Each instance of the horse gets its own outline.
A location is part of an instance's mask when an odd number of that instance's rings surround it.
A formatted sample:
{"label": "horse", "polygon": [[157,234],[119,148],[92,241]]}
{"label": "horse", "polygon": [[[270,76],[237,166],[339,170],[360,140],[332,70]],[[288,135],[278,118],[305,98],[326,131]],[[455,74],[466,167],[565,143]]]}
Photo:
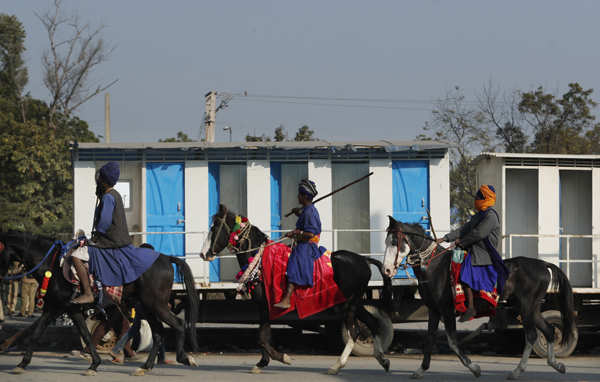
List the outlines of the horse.
{"label": "horse", "polygon": [[[197,345],[195,324],[197,320],[199,305],[199,297],[195,292],[193,275],[188,265],[182,260],[172,256],[160,254],[155,262],[135,281],[123,286],[121,309],[123,313],[138,300],[143,306],[152,331],[153,345],[145,364],[135,371],[133,375],[143,375],[153,368],[163,331],[162,322],[166,323],[176,331],[176,341],[177,361],[188,366],[198,366],[193,357],[184,351],[184,328],[189,330],[191,347],[196,351]],[[59,262],[61,247],[58,241],[51,238],[24,232],[10,231],[0,234],[0,274],[5,276],[9,262],[16,260],[25,265],[26,272],[31,272],[41,286],[46,270],[52,273],[44,300],[43,314],[25,331],[23,341],[25,352],[22,360],[12,372],[18,374],[23,373],[31,361],[33,348],[49,324],[62,314],[67,312],[91,353],[91,364],[84,374],[88,376],[96,375],[101,360],[96,351],[96,347],[92,345],[91,336],[85,324],[84,311],[92,305],[79,305],[70,303],[73,293],[73,285],[64,278]],[[183,281],[188,298],[185,314],[185,324],[171,312],[168,305],[174,276],[172,264],[176,265]]]}
{"label": "horse", "polygon": [[[361,302],[371,276],[370,264],[374,264],[382,274],[384,281],[384,287],[388,292],[386,296],[391,295],[391,281],[384,273],[383,264],[379,261],[349,251],[342,250],[331,253],[331,260],[334,273],[334,280],[347,300],[343,304],[344,320],[349,333],[349,339],[340,357],[334,365],[328,369],[328,373],[333,375],[338,373],[345,365],[356,341],[359,331],[355,324],[356,318],[365,324],[374,336],[374,356],[385,371],[389,371],[390,361],[384,357],[377,318],[367,311]],[[249,264],[249,258],[255,255],[257,247],[267,243],[270,238],[257,227],[250,224],[246,234],[241,237],[235,247],[228,242],[236,220],[236,214],[228,210],[224,205],[220,205],[219,210],[212,218],[212,222],[210,230],[200,254],[204,260],[211,261],[218,256],[228,253],[234,253],[241,268]],[[261,279],[251,293],[252,300],[259,306],[259,342],[262,356],[251,372],[257,374],[269,364],[270,360],[274,359],[285,364],[291,364],[291,359],[287,354],[278,352],[271,343],[271,330],[269,316],[269,309],[264,284]]]}
{"label": "horse", "polygon": [[[426,234],[422,226],[418,223],[410,224],[399,222],[390,216],[387,231],[384,262],[385,272],[390,276],[396,273],[404,257],[412,267],[418,280],[418,290],[429,310],[428,328],[421,366],[413,373],[412,378],[422,378],[425,371],[429,369],[434,338],[441,317],[444,323],[449,346],[456,354],[462,363],[466,367],[478,378],[481,374],[481,370],[460,348],[457,341],[454,303],[450,269],[452,252],[437,245],[435,241]],[[547,340],[547,363],[561,374],[567,372],[564,364],[556,361],[554,350],[555,333],[553,327],[541,316],[541,306],[551,283],[552,290],[557,291],[562,319],[562,344],[569,342],[573,335],[575,322],[573,292],[567,277],[556,265],[538,259],[523,257],[515,257],[504,261],[509,272],[499,304],[508,304],[518,310],[522,319],[526,342],[520,363],[507,377],[516,380],[526,369],[528,360],[538,335],[536,329],[540,330]]]}

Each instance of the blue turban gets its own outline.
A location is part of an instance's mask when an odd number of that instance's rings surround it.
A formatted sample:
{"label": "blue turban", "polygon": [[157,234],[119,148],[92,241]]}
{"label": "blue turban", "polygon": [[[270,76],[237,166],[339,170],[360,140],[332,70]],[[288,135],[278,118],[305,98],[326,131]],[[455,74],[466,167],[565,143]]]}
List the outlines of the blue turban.
{"label": "blue turban", "polygon": [[119,179],[120,173],[119,164],[113,161],[106,164],[100,168],[99,172],[99,176],[107,185],[111,187],[115,185]]}
{"label": "blue turban", "polygon": [[299,187],[299,193],[307,196],[312,200],[318,193],[316,188],[316,184],[314,182],[307,179],[304,179],[300,182]]}

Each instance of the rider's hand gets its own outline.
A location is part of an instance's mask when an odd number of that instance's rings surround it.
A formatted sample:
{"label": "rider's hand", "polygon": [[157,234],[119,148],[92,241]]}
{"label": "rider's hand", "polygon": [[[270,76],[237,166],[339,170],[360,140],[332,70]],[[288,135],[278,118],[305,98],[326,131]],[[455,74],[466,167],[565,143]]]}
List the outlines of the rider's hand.
{"label": "rider's hand", "polygon": [[302,208],[298,207],[296,207],[292,209],[293,214],[296,214],[294,215],[299,216],[302,210]]}
{"label": "rider's hand", "polygon": [[460,245],[460,239],[456,239],[454,242],[454,245],[457,247],[461,246]]}
{"label": "rider's hand", "polygon": [[445,239],[443,238],[438,238],[436,241],[437,245],[438,244],[445,242]]}
{"label": "rider's hand", "polygon": [[85,240],[80,240],[78,244],[79,246],[80,247],[81,247],[85,246],[86,242]]}

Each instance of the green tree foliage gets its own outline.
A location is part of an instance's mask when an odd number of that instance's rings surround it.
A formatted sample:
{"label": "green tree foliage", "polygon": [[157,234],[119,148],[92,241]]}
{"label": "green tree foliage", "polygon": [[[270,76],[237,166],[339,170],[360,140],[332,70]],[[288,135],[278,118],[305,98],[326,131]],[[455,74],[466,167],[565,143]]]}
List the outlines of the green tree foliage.
{"label": "green tree foliage", "polygon": [[268,142],[272,140],[264,134],[259,136],[260,135],[255,135],[247,134],[245,138],[245,141],[248,142]]}
{"label": "green tree foliage", "polygon": [[[44,101],[15,93],[14,81],[0,81],[0,166],[2,173],[0,180],[0,188],[5,191],[0,194],[0,229],[18,229],[47,234],[66,233],[72,232],[72,176],[69,144],[74,141],[97,141],[96,137],[89,129],[87,123],[76,117],[70,118],[61,113],[55,113],[55,128],[49,128],[50,109]],[[25,36],[22,28],[5,28],[0,31],[3,39],[24,41]],[[19,62],[18,58],[2,55],[0,59],[0,66],[5,69],[9,63]],[[13,49],[14,54],[20,55],[23,50]]]}
{"label": "green tree foliage", "polygon": [[304,125],[298,129],[294,138],[294,141],[312,141],[317,140],[317,139],[313,137],[314,133],[314,130],[311,130],[308,125]]}
{"label": "green tree foliage", "polygon": [[23,60],[22,55],[25,50],[24,42],[26,34],[21,22],[14,16],[0,13],[0,88],[2,92],[0,95],[4,98],[17,99],[21,97],[24,88],[28,81],[28,73]]}
{"label": "green tree foliage", "polygon": [[280,125],[275,129],[273,141],[280,142],[287,140],[287,134],[284,129],[284,125]]}
{"label": "green tree foliage", "polygon": [[195,141],[193,140],[185,133],[181,131],[179,131],[176,136],[176,137],[167,138],[163,139],[159,139],[159,142],[191,142]]}
{"label": "green tree foliage", "polygon": [[524,93],[518,106],[519,110],[523,115],[524,119],[533,131],[533,140],[529,147],[530,151],[536,153],[575,154],[584,154],[589,153],[593,145],[587,140],[594,137],[594,133],[586,134],[598,128],[591,110],[597,104],[591,99],[592,89],[585,90],[577,83],[571,83],[568,90],[559,99],[550,93],[546,93],[542,87],[538,87],[536,90]]}

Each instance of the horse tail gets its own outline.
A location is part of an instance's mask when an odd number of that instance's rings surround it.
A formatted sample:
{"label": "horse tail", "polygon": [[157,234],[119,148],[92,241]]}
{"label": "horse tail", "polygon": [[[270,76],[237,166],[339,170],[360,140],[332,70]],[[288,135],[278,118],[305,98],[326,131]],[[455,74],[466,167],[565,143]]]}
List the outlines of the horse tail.
{"label": "horse tail", "polygon": [[560,309],[562,318],[563,334],[561,342],[562,345],[566,344],[571,338],[573,334],[575,323],[574,300],[572,288],[570,283],[567,277],[561,269],[555,265],[547,262],[547,266],[550,270],[552,274],[552,283],[551,287],[554,291],[558,289]]}
{"label": "horse tail", "polygon": [[197,341],[196,324],[198,320],[199,308],[200,302],[198,294],[196,293],[193,274],[189,266],[185,261],[174,256],[168,256],[170,262],[176,264],[180,277],[183,281],[184,286],[188,300],[187,306],[185,309],[185,325],[189,332],[193,352],[198,352],[199,347]]}
{"label": "horse tail", "polygon": [[383,304],[386,309],[391,309],[392,295],[392,287],[391,278],[386,275],[384,268],[383,263],[378,260],[369,257],[365,257],[366,261],[371,264],[375,265],[378,269],[382,276],[384,286],[383,284],[382,294],[380,298]]}

